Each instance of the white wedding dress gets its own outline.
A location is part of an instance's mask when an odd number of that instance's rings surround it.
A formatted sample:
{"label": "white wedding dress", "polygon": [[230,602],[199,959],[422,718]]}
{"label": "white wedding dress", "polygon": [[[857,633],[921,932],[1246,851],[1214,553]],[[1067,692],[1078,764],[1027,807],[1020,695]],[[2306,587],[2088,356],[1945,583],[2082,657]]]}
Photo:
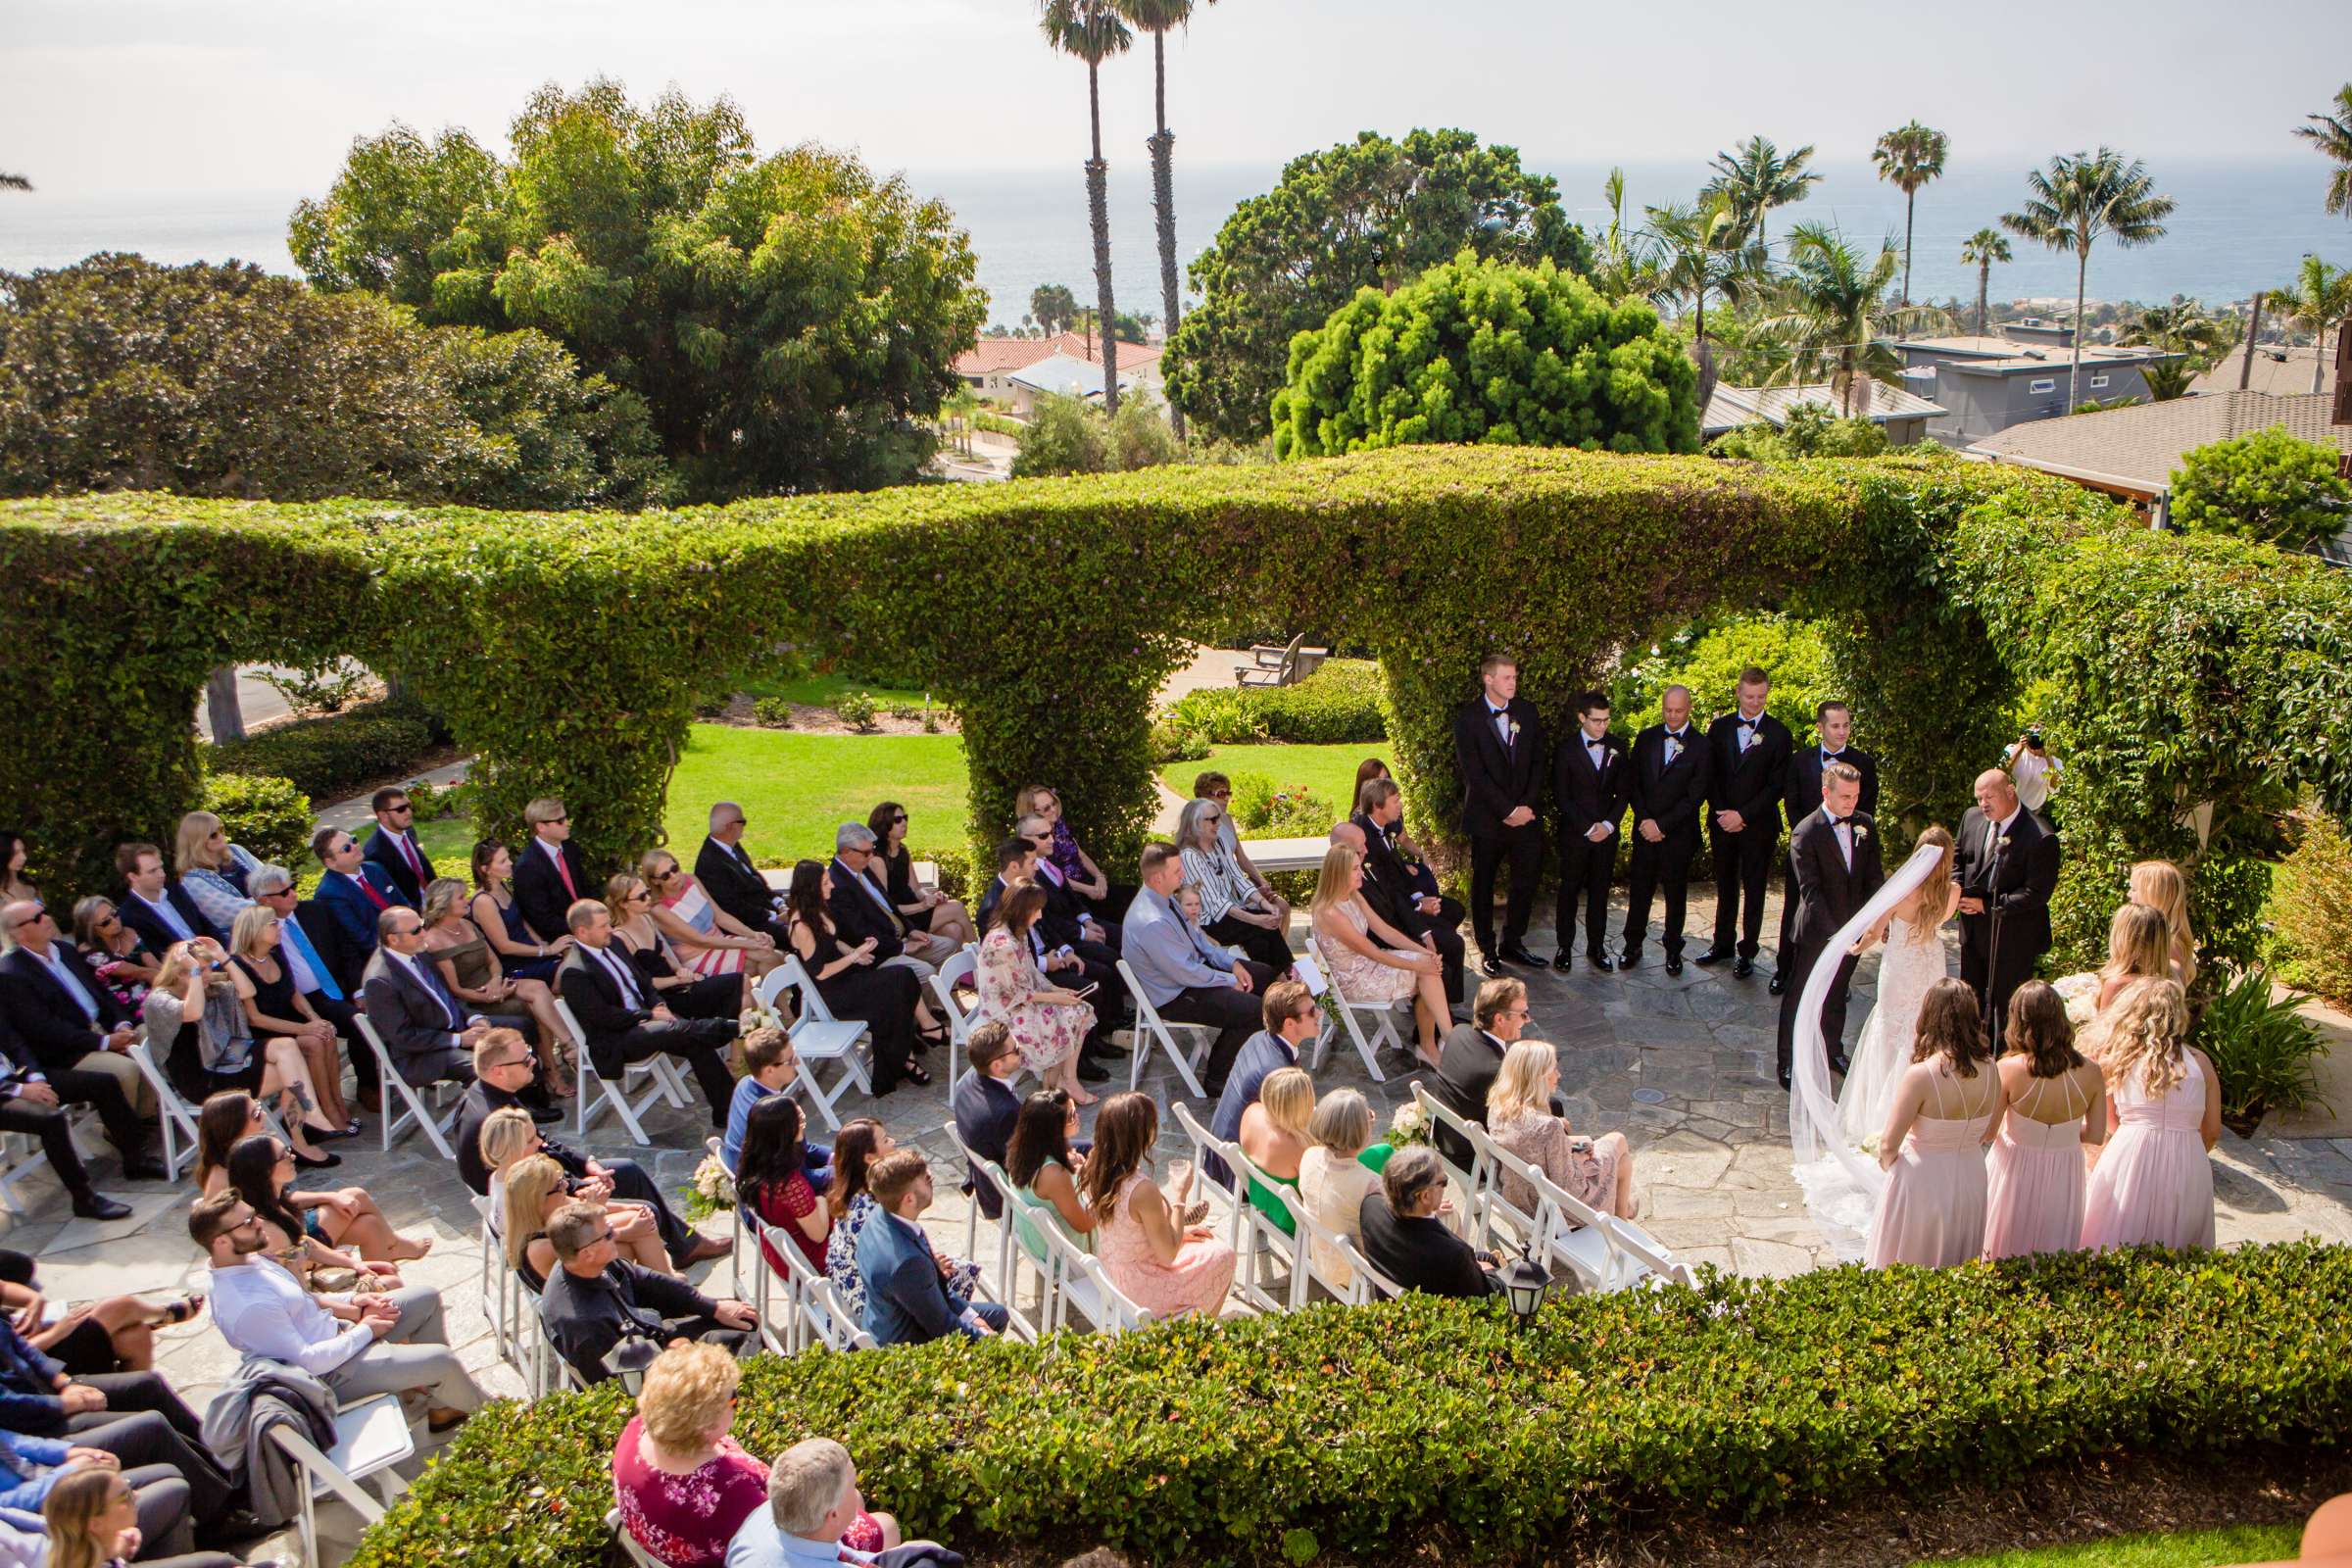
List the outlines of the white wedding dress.
{"label": "white wedding dress", "polygon": [[1849,1146],[1859,1148],[1884,1130],[1897,1084],[1911,1062],[1918,1015],[1926,995],[1936,980],[1947,977],[1946,956],[1939,932],[1930,931],[1923,941],[1901,917],[1892,917],[1881,954],[1876,1002],[1850,1059],[1850,1068],[1838,1099],[1838,1129]]}

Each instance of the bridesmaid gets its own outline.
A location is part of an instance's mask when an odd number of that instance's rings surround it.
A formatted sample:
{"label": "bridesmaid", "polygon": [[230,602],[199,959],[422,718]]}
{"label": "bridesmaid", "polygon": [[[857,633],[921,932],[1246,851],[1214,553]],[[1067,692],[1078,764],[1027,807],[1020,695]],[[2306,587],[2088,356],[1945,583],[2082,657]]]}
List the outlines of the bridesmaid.
{"label": "bridesmaid", "polygon": [[1158,1317],[1193,1311],[1211,1318],[1218,1315],[1231,1287],[1237,1262],[1235,1250],[1204,1225],[1185,1225],[1183,1218],[1193,1173],[1188,1169],[1172,1200],[1147,1173],[1158,1133],[1157,1107],[1149,1096],[1122,1092],[1107,1098],[1096,1120],[1094,1148],[1087,1156],[1080,1183],[1080,1198],[1099,1218],[1095,1250],[1112,1284],[1139,1306]]}
{"label": "bridesmaid", "polygon": [[2137,902],[2128,902],[2118,907],[2111,921],[2109,961],[2098,970],[2099,985],[2093,1013],[2102,1018],[2126,989],[2144,979],[2179,979],[2172,956],[2173,933],[2164,913]]}
{"label": "bridesmaid", "polygon": [[2129,887],[2131,902],[2156,909],[2165,917],[2171,937],[2170,955],[2176,979],[2185,988],[2193,987],[2197,970],[2196,938],[2188,913],[2187,881],[2180,869],[2170,860],[2154,859],[2137,862],[2131,869]]}
{"label": "bridesmaid", "polygon": [[1898,1083],[1878,1157],[1888,1174],[1869,1235],[1865,1262],[1873,1268],[1904,1263],[1935,1267],[1954,1265],[1980,1255],[1985,1235],[1987,1175],[1983,1146],[2007,1101],[1999,1074],[1983,1070],[1989,1059],[1974,992],[1962,981],[1948,977],[1932,985],[1921,1006],[1911,1064]]}
{"label": "bridesmaid", "polygon": [[1997,1065],[2008,1104],[1988,1160],[1988,1211],[1983,1255],[1993,1258],[2077,1250],[2081,1246],[2085,1180],[2082,1145],[2098,1143],[2105,1131],[2104,1085],[2099,1069],[2077,1052],[2063,1000],[2046,982],[2028,981],[2014,994],[2007,1012],[2006,1053]]}
{"label": "bridesmaid", "polygon": [[2112,1140],[2088,1181],[2082,1245],[2091,1250],[2150,1243],[2180,1249],[2213,1247],[2216,1234],[2211,1151],[2221,1132],[2221,1107],[2216,1075],[2207,1054],[2185,1044],[2189,1013],[2181,987],[2170,980],[2146,980],[2128,988],[2101,1021],[2100,1062],[2106,1075]]}

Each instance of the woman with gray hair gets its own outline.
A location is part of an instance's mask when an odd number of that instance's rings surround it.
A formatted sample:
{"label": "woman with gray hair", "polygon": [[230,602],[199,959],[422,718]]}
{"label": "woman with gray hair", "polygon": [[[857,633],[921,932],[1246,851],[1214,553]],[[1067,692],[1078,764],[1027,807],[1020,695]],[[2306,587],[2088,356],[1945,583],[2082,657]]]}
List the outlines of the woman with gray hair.
{"label": "woman with gray hair", "polygon": [[1182,807],[1176,838],[1187,883],[1199,885],[1202,902],[1203,931],[1216,943],[1239,945],[1250,957],[1274,969],[1277,979],[1288,974],[1295,962],[1287,939],[1291,907],[1280,896],[1262,893],[1241,868],[1221,833],[1227,808],[1216,800],[1196,798]]}
{"label": "woman with gray hair", "polygon": [[[1373,1144],[1374,1116],[1362,1093],[1345,1087],[1327,1094],[1315,1104],[1307,1129],[1311,1144],[1300,1159],[1298,1190],[1317,1223],[1352,1242],[1360,1242],[1362,1201],[1381,1187],[1381,1174],[1395,1152],[1387,1143]],[[1351,1280],[1352,1270],[1339,1250],[1317,1239],[1312,1250],[1316,1269],[1335,1285],[1344,1287]]]}

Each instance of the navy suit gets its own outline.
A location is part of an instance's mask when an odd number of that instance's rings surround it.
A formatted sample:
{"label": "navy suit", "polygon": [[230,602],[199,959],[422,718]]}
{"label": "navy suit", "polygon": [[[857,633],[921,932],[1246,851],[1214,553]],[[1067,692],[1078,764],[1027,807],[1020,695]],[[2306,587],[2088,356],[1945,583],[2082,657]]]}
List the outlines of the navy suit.
{"label": "navy suit", "polygon": [[[948,1290],[927,1238],[916,1226],[883,1209],[871,1215],[858,1236],[857,1265],[864,1290],[863,1327],[879,1345],[922,1344],[957,1331],[972,1332],[959,1321],[971,1302]],[[975,1305],[979,1315],[1000,1331],[1008,1319],[1002,1304],[985,1302]]]}
{"label": "navy suit", "polygon": [[[1237,1141],[1241,1122],[1250,1105],[1257,1102],[1264,1080],[1278,1069],[1298,1064],[1298,1049],[1269,1031],[1261,1030],[1248,1041],[1237,1057],[1212,1113],[1208,1131],[1215,1137],[1225,1142]],[[1233,1185],[1233,1173],[1213,1152],[1204,1152],[1201,1162],[1202,1174],[1229,1190]]]}
{"label": "navy suit", "polygon": [[[356,961],[364,975],[367,960],[375,954],[379,910],[351,877],[330,870],[324,874],[311,903],[332,920],[346,964]],[[388,905],[399,903],[398,894],[381,867],[363,862],[359,874]],[[307,921],[304,929],[318,944],[320,936]]]}
{"label": "navy suit", "polygon": [[187,927],[190,937],[184,938],[171,928],[138,897],[127,890],[117,906],[120,916],[160,956],[177,942],[197,937],[209,937],[225,944],[227,935],[204,917],[192,899],[177,881],[166,884],[165,900]]}
{"label": "navy suit", "polygon": [[381,827],[368,839],[363,851],[364,863],[380,867],[399,896],[398,902],[421,909],[424,886],[435,879],[434,868],[419,845],[416,846],[422,872],[421,879],[395,843],[393,834]]}
{"label": "navy suit", "polygon": [[91,1004],[95,1018],[62,991],[55,972],[29,951],[21,948],[0,958],[0,995],[16,1030],[42,1070],[52,1073],[73,1068],[83,1056],[104,1049],[106,1037],[117,1027],[133,1021],[110,991],[97,985],[85,960],[72,943],[60,937],[51,945],[80,995]]}
{"label": "navy suit", "polygon": [[[968,1067],[953,1086],[951,1104],[957,1135],[966,1148],[1002,1167],[1022,1102],[1020,1096],[1004,1082]],[[985,1216],[994,1221],[1001,1217],[1002,1201],[994,1187],[973,1167],[968,1178],[969,1188]]]}

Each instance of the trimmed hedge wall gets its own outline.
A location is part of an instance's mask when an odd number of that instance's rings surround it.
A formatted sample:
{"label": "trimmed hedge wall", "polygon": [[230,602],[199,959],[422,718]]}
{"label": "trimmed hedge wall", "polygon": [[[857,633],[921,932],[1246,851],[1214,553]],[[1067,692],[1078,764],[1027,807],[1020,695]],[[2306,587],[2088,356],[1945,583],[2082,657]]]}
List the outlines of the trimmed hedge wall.
{"label": "trimmed hedge wall", "polygon": [[[1329,660],[1305,679],[1286,687],[1214,688],[1190,692],[1163,712],[1161,723],[1208,746],[1267,741],[1295,744],[1378,743],[1384,740],[1380,668],[1375,662]],[[1246,662],[1248,655],[1236,655],[1237,662]]]}
{"label": "trimmed hedge wall", "polygon": [[[2132,1450],[2199,1455],[2256,1443],[2342,1444],[2352,1433],[2352,1250],[2301,1242],[2187,1255],[2143,1249],[1932,1270],[1837,1268],[1778,1282],[1710,1274],[1703,1286],[1570,1298],[1520,1332],[1501,1305],[1426,1298],[1215,1323],[1178,1322],[1112,1339],[1061,1335],[1038,1347],[955,1340],[913,1348],[749,1362],[734,1436],[763,1458],[808,1435],[839,1437],[857,1459],[866,1496],[909,1527],[966,1551],[998,1544],[1046,1556],[1105,1541],[1154,1562],[1270,1562],[1288,1531],[1304,1550],[1403,1561],[1435,1537],[1445,1549],[1499,1560],[1570,1555],[1576,1534],[1632,1515],[1650,1527],[1699,1515],[1740,1521],[1795,1505],[2013,1481],[2032,1469]],[[504,1568],[599,1561],[612,1446],[629,1411],[615,1386],[480,1414],[360,1545],[352,1568]]]}
{"label": "trimmed hedge wall", "polygon": [[383,699],[331,714],[300,719],[253,734],[241,741],[210,746],[203,757],[208,772],[238,772],[284,777],[317,802],[334,801],[371,783],[409,769],[443,741],[426,711],[411,699]]}

